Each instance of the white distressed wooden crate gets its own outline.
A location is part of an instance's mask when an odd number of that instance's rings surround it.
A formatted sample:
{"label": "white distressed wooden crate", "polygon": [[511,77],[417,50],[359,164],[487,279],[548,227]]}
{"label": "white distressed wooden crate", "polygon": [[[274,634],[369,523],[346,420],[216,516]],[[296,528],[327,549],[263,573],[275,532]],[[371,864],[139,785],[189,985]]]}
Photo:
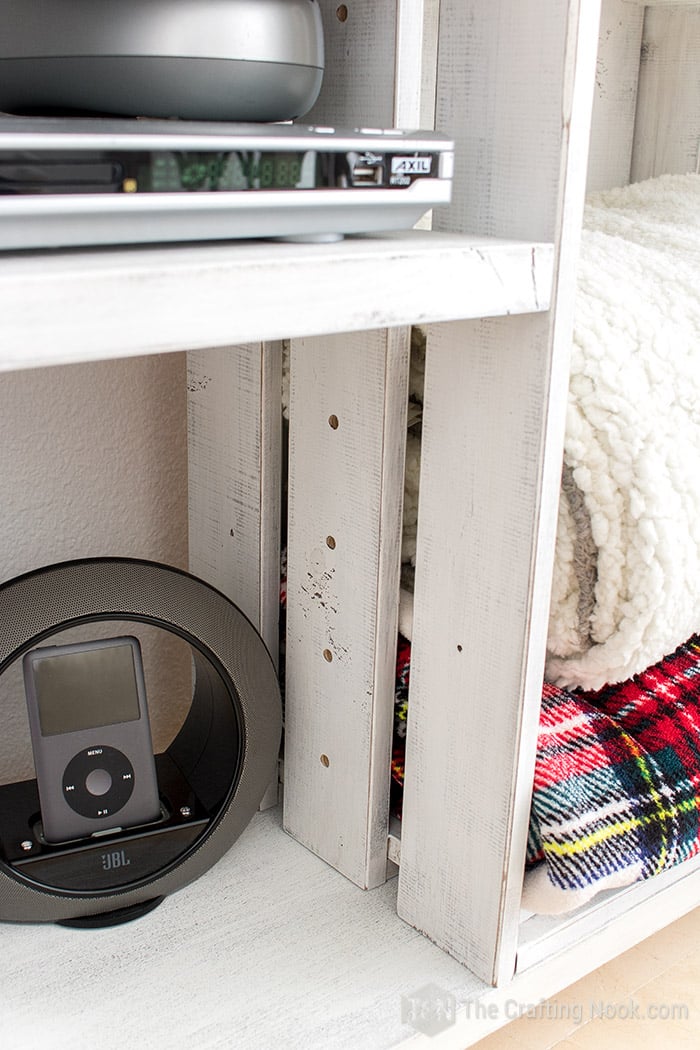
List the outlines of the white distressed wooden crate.
{"label": "white distressed wooden crate", "polygon": [[[323,2],[328,58],[324,91],[309,120],[325,124],[425,126],[432,118],[458,142],[454,204],[434,216],[434,229],[325,245],[209,245],[0,258],[3,369],[189,348],[190,568],[232,595],[274,649],[277,633],[280,524],[280,339],[291,338],[287,679],[284,810],[261,813],[223,864],[154,913],[150,935],[165,939],[168,920],[197,972],[197,997],[167,1033],[170,1047],[257,1046],[463,1048],[503,1022],[505,998],[529,1002],[551,994],[697,903],[699,870],[693,865],[594,904],[566,921],[520,917],[520,900],[543,663],[562,445],[577,244],[585,186],[591,102],[598,77],[589,185],[607,185],[684,165],[700,134],[693,56],[680,43],[700,39],[700,8],[606,0],[599,51],[597,0],[440,0],[413,0]],[[388,805],[409,331],[414,322],[429,326],[405,811],[400,837],[390,835]],[[173,1011],[173,987],[186,995],[187,969],[147,965],[148,928],[139,925],[131,941],[144,952],[132,989],[139,1008],[121,1031],[146,1033],[149,1047]],[[36,1003],[22,1004],[16,961],[32,959],[36,931],[17,928],[9,932],[2,975],[20,1048],[36,1042]],[[423,1039],[400,1004],[431,982],[456,999],[456,1021],[433,1039]],[[38,996],[65,1024],[80,1007],[80,984],[60,977]],[[114,933],[85,945],[72,973],[96,979],[117,944]],[[50,931],[52,951],[70,954],[67,931]],[[638,57],[644,35],[656,45],[639,73]],[[683,59],[682,77],[667,75]],[[106,1010],[114,997],[103,983]]]}
{"label": "white distressed wooden crate", "polygon": [[[479,309],[480,285],[463,286],[461,319],[429,330],[411,689],[398,912],[488,982],[513,976],[537,718],[561,456],[573,285],[571,275],[584,193],[586,144],[597,31],[595,6],[485,4],[441,3],[435,124],[457,138],[454,204],[434,216],[435,229],[518,240],[526,267],[536,244],[551,244],[554,254],[553,304],[536,290],[528,307],[509,299],[515,285],[504,281],[498,308]],[[285,824],[292,833],[361,886],[377,886],[385,877],[398,574],[407,370],[407,333],[400,331],[293,344],[291,412]],[[323,120],[338,121],[344,100],[338,92],[327,99]],[[343,422],[335,432],[326,423],[332,413]],[[329,532],[339,539],[331,552],[323,542]],[[386,16],[367,7],[366,20]],[[401,113],[401,81],[394,110]]]}

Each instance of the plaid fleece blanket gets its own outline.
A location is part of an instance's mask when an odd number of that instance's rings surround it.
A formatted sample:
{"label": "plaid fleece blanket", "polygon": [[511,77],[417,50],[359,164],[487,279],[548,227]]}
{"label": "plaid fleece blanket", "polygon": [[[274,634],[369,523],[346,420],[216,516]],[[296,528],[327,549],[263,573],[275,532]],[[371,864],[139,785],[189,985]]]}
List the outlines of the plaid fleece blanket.
{"label": "plaid fleece blanket", "polygon": [[[700,636],[694,636],[671,655],[630,680],[593,692],[570,691],[544,684],[530,822],[524,907],[536,912],[559,913],[575,909],[601,891],[643,880],[696,854],[700,849]],[[410,643],[400,638],[397,655],[394,752],[392,766],[394,812],[400,813],[410,665]]]}

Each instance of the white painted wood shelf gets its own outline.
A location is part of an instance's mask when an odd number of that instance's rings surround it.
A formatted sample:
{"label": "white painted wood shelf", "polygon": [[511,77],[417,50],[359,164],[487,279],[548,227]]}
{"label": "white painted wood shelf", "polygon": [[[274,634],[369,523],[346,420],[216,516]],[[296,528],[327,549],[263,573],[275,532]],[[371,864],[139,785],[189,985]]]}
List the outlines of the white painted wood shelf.
{"label": "white painted wood shelf", "polygon": [[544,311],[549,308],[552,274],[553,246],[417,230],[406,233],[351,237],[334,244],[304,244],[252,242],[4,254],[0,261],[0,307],[3,319],[0,370],[190,349],[463,318]]}
{"label": "white painted wood shelf", "polygon": [[[153,913],[130,925],[89,933],[52,926],[41,926],[41,952],[37,951],[37,926],[4,925],[1,976],[0,1044],[14,1050],[88,1050],[98,1031],[101,1050],[138,1046],[146,1050],[224,1050],[234,1047],[341,1050],[463,1050],[532,1003],[561,989],[561,956],[556,950],[501,989],[490,988],[396,916],[396,878],[373,891],[362,891],[283,832],[278,808],[257,816],[228,854],[192,885],[166,899]],[[572,982],[590,969],[591,949],[602,963],[669,921],[668,909],[661,915],[649,887],[634,887],[649,898],[623,916],[613,913],[593,947],[585,934],[569,945],[565,973]],[[455,999],[456,1020],[433,1038],[417,1033],[403,1002],[430,985]],[[693,904],[700,875],[696,866],[677,887],[675,910],[679,916]],[[558,925],[576,925],[576,917]]]}
{"label": "white painted wood shelf", "polygon": [[461,999],[484,988],[478,980],[395,916],[396,879],[370,894],[360,890],[282,831],[278,809],[259,815],[225,857],[193,885],[168,898],[154,913],[128,926],[93,934],[54,927],[42,927],[42,958],[37,958],[37,929],[21,925],[4,927],[0,1027],[0,1044],[18,1050],[49,1045],[55,1050],[86,1050],[99,1030],[101,1050],[138,1046],[146,1050],[230,1050],[232,1046],[305,1050],[371,1050],[393,1046],[416,1033],[401,1022],[401,998],[432,982]]}

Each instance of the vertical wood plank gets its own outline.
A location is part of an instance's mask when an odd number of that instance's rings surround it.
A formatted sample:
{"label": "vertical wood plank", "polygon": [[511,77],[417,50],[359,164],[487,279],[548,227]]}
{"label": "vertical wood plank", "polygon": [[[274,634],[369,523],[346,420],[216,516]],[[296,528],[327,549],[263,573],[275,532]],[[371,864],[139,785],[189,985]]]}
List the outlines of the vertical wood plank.
{"label": "vertical wood plank", "polygon": [[[279,641],[280,491],[281,472],[281,343],[257,343],[188,352],[188,376],[189,571],[218,588],[242,609],[261,634],[276,663]],[[277,784],[272,784],[260,806],[266,809],[277,802]]]}
{"label": "vertical wood plank", "polygon": [[[374,887],[386,879],[392,718],[399,580],[409,336],[408,328],[292,342],[290,433],[284,824],[289,832],[362,887]],[[416,127],[420,117],[423,0],[377,4],[370,0],[348,0],[346,21],[337,19],[338,3],[321,0],[327,47],[326,77],[318,104],[305,119],[333,126]],[[341,421],[336,432],[327,423],[332,413]]]}
{"label": "vertical wood plank", "polygon": [[645,16],[632,167],[632,181],[639,181],[665,173],[684,173],[696,170],[700,145],[700,5],[674,7],[658,6],[647,8]]}
{"label": "vertical wood plank", "polygon": [[385,881],[392,714],[393,671],[396,645],[403,461],[408,367],[408,342],[405,330],[380,332],[294,341],[291,368],[286,682],[287,686],[285,753],[285,827],[299,840],[361,886],[373,886]]}
{"label": "vertical wood plank", "polygon": [[422,114],[427,115],[423,99],[431,93],[430,69],[423,75],[425,38],[435,14],[436,0],[390,0],[379,5],[373,0],[352,0],[342,5],[348,15],[342,22],[338,16],[341,7],[336,0],[319,0],[324,26],[326,58],[323,86],[315,106],[304,118],[304,122],[346,127],[388,127],[419,128]]}
{"label": "vertical wood plank", "polygon": [[260,544],[260,611],[259,630],[277,666],[279,651],[280,609],[281,508],[282,446],[282,422],[281,399],[282,377],[282,343],[262,343],[258,399],[261,441],[260,454],[259,540]]}
{"label": "vertical wood plank", "polygon": [[435,128],[435,116],[437,65],[437,56],[440,4],[440,0],[424,0],[424,5],[422,35],[422,46],[421,93],[419,122],[421,128],[430,129]]}
{"label": "vertical wood plank", "polygon": [[189,565],[192,572],[221,590],[244,612],[260,632],[272,655],[276,654],[278,640],[279,560],[281,345],[258,343],[188,352]]}
{"label": "vertical wood plank", "polygon": [[379,128],[392,126],[394,110],[394,87],[396,52],[396,2],[377,4],[369,0],[349,0],[342,6],[348,14],[344,21],[340,19],[341,5],[335,0],[319,0],[323,21],[325,44],[325,69],[322,89],[314,108],[303,118],[305,123],[345,127],[369,126]]}
{"label": "vertical wood plank", "polygon": [[437,124],[455,128],[461,183],[451,218],[454,229],[553,239],[557,250],[554,305],[549,314],[452,324],[431,330],[427,354],[412,663],[398,913],[489,982],[500,983],[513,974],[543,665],[562,450],[574,288],[573,270],[581,221],[600,6],[589,2],[480,3],[442,0]]}
{"label": "vertical wood plank", "polygon": [[455,173],[452,205],[436,212],[435,228],[538,241],[554,241],[557,217],[557,188],[562,134],[560,110],[562,75],[561,33],[567,18],[568,3],[553,4],[547,16],[542,5],[532,2],[518,3],[499,0],[486,6],[473,0],[464,3],[442,0],[440,11],[436,128],[455,138]]}
{"label": "vertical wood plank", "polygon": [[[431,93],[430,69],[425,68],[432,58],[431,49],[435,42],[430,39],[430,30],[434,17],[435,0],[398,0],[396,7],[396,28],[393,123],[398,127],[411,128],[423,126],[424,98],[430,103]],[[432,119],[427,126],[432,128]]]}
{"label": "vertical wood plank", "polygon": [[626,185],[630,180],[644,12],[644,6],[624,0],[603,0],[601,20],[589,155],[587,189],[590,192]]}

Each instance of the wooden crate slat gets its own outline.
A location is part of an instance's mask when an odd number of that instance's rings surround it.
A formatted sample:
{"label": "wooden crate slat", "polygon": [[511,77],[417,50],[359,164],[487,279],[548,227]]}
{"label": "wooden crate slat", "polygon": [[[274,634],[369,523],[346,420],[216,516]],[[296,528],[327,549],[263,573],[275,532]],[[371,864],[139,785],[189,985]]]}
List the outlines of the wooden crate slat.
{"label": "wooden crate slat", "polygon": [[700,170],[700,5],[648,8],[645,14],[637,109],[637,115],[631,177],[636,182],[665,173],[683,173]]}
{"label": "wooden crate slat", "polygon": [[[556,238],[559,249],[554,281],[557,314],[451,324],[430,330],[427,355],[413,643],[398,912],[490,983],[508,981],[515,969],[520,898],[543,666],[560,473],[573,305],[572,272],[580,229],[599,11],[592,3],[566,10],[554,3],[492,4],[488,9],[442,0],[438,81],[438,124],[454,121],[462,148],[462,190],[451,218],[459,230],[474,222],[494,228],[508,221],[507,192],[519,195],[520,231]],[[501,80],[510,78],[509,93],[522,89],[527,106],[502,103],[490,110],[489,91],[502,92]],[[542,148],[535,175],[523,170],[522,159],[534,164],[532,141]],[[481,197],[473,206],[463,189],[479,185]],[[542,58],[548,49],[566,60],[557,67]],[[475,146],[482,136],[490,152],[482,157]],[[535,47],[531,36],[536,25],[541,35]]]}
{"label": "wooden crate slat", "polygon": [[190,571],[223,591],[247,616],[260,631],[270,651],[276,653],[279,616],[280,407],[281,397],[281,345],[257,343],[192,352],[188,356],[188,407]]}
{"label": "wooden crate slat", "polygon": [[392,126],[394,111],[394,88],[396,41],[396,3],[375,4],[370,0],[353,0],[344,6],[348,16],[342,21],[343,12],[337,0],[319,0],[323,20],[326,58],[323,85],[318,101],[303,119],[304,123],[343,127],[369,126],[379,128]]}
{"label": "wooden crate slat", "polygon": [[[391,746],[407,396],[409,329],[398,329],[292,341],[292,388],[290,422],[287,655],[286,659],[285,826],[293,835],[362,887],[374,887],[386,880]],[[322,2],[327,45],[327,74],[321,97],[308,119],[333,126],[416,127],[420,118],[423,0],[401,0],[389,5],[360,0],[344,6],[348,18],[339,20],[337,3]],[[342,421],[336,431],[327,425],[330,414]],[[333,539],[332,551],[324,539],[326,528]],[[393,280],[389,266],[383,276]]]}
{"label": "wooden crate slat", "polygon": [[628,0],[603,0],[597,62],[597,69],[589,154],[587,188],[589,192],[625,185],[630,181],[644,13],[644,6],[630,4]]}
{"label": "wooden crate slat", "polygon": [[[281,374],[282,348],[280,343],[256,343],[194,351],[188,354],[188,448],[189,570],[219,589],[238,605],[260,632],[276,664],[279,650],[279,590],[281,467]],[[278,802],[278,784],[273,781],[260,805],[264,809]]]}
{"label": "wooden crate slat", "polygon": [[452,206],[436,211],[434,228],[465,231],[489,235],[553,241],[556,233],[559,166],[561,146],[561,119],[552,120],[552,104],[562,98],[562,54],[559,45],[567,20],[567,5],[499,0],[486,6],[474,0],[442,0],[440,9],[438,82],[436,96],[436,129],[456,137],[455,180]]}
{"label": "wooden crate slat", "polygon": [[389,776],[398,603],[398,587],[408,365],[408,332],[401,330],[295,341],[292,348],[289,475],[285,773],[285,826],[294,836],[361,886],[378,885],[386,876]]}

